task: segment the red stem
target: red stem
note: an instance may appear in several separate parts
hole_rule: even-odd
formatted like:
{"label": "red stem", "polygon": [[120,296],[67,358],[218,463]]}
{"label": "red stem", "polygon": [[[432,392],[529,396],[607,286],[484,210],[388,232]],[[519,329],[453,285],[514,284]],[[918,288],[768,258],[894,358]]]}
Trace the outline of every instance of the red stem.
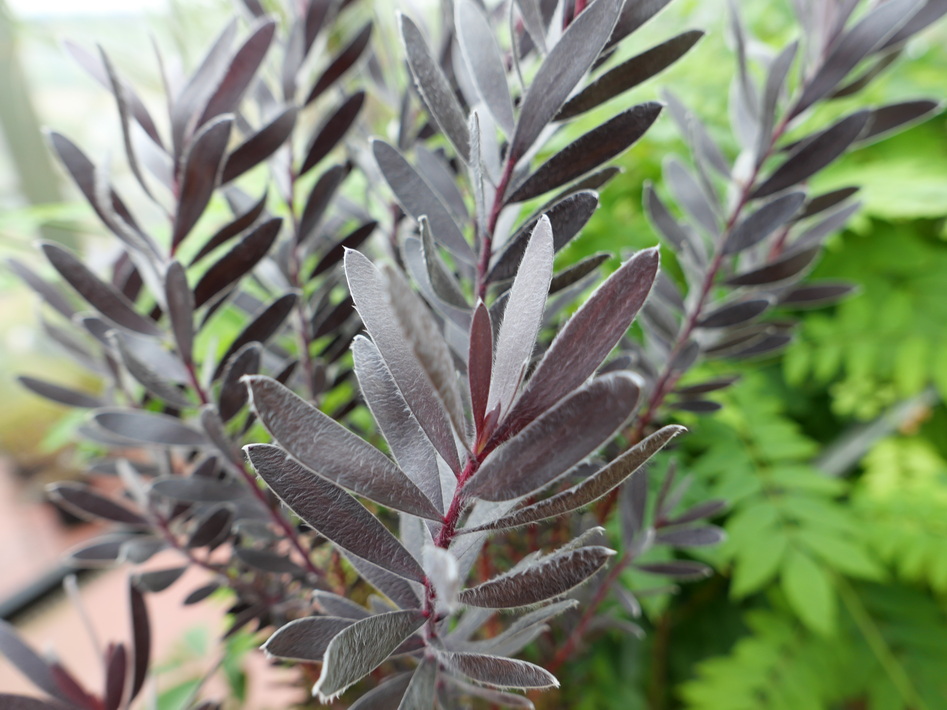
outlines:
{"label": "red stem", "polygon": [[518,158],[511,154],[507,159],[502,176],[498,185],[487,223],[480,258],[477,269],[476,280],[477,285],[476,290],[480,299],[485,300],[486,291],[488,286],[487,279],[492,253],[493,239],[498,219],[504,205],[504,198],[510,182]]}

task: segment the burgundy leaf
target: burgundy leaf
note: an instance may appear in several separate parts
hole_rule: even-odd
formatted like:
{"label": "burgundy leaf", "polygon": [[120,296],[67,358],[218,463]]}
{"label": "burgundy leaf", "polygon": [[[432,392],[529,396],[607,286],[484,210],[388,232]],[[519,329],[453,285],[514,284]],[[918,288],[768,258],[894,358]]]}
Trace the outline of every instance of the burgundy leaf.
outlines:
{"label": "burgundy leaf", "polygon": [[298,224],[297,241],[303,243],[313,238],[332,200],[348,173],[346,166],[336,165],[331,167],[322,174],[311,191],[308,197]]}
{"label": "burgundy leaf", "polygon": [[240,380],[244,375],[259,374],[262,355],[262,346],[257,342],[251,342],[242,348],[230,358],[226,365],[221,382],[218,409],[222,421],[226,422],[236,416],[248,401],[248,394],[246,388]]}
{"label": "burgundy leaf", "polygon": [[356,622],[341,631],[329,644],[325,652],[322,672],[312,692],[324,702],[338,696],[346,689],[380,665],[391,653],[426,622],[425,616],[419,611],[396,611],[377,615]]}
{"label": "burgundy leaf", "polygon": [[640,84],[661,72],[686,54],[705,33],[698,30],[692,30],[676,36],[644,52],[629,59],[607,72],[566,102],[556,117],[557,120],[567,120],[592,109]]}
{"label": "burgundy leaf", "polygon": [[727,304],[719,307],[704,315],[697,321],[696,326],[704,328],[723,328],[742,324],[761,316],[769,307],[772,301],[768,298],[758,298],[745,300]]}
{"label": "burgundy leaf", "polygon": [[[13,626],[4,620],[0,620],[0,653],[29,680],[37,687],[52,697],[61,700],[69,705],[69,698],[60,689],[49,665],[35,651],[22,641]],[[36,708],[47,708],[53,704],[41,705]],[[29,706],[23,705],[24,710]]]}
{"label": "burgundy leaf", "polygon": [[797,276],[809,266],[820,251],[820,247],[816,246],[793,253],[788,254],[777,260],[759,268],[737,274],[727,279],[726,283],[735,286],[745,286],[766,285],[786,280]]}
{"label": "burgundy leaf", "polygon": [[867,131],[858,138],[858,145],[863,145],[893,131],[902,129],[907,125],[921,121],[930,116],[942,106],[939,102],[928,100],[917,100],[897,103],[881,107],[873,110]]}
{"label": "burgundy leaf", "polygon": [[253,443],[244,449],[257,472],[280,499],[312,528],[337,545],[360,557],[412,581],[423,582],[424,573],[419,564],[379,520],[341,488],[307,470],[288,457],[285,452],[274,446]]}
{"label": "burgundy leaf", "polygon": [[106,654],[106,682],[105,695],[103,699],[103,710],[118,710],[122,702],[128,669],[128,658],[124,643],[110,644]]}
{"label": "burgundy leaf", "polygon": [[308,663],[322,662],[326,650],[331,642],[340,632],[353,624],[355,620],[328,616],[296,619],[281,627],[267,640],[262,649],[268,656]]}
{"label": "burgundy leaf", "polygon": [[213,379],[217,379],[222,374],[226,364],[235,353],[250,343],[257,342],[264,344],[276,333],[281,329],[285,321],[296,305],[298,297],[296,293],[288,293],[279,297],[260,311],[234,340],[220,359],[217,371],[215,371]]}
{"label": "burgundy leaf", "polygon": [[746,217],[736,224],[727,237],[724,247],[724,255],[736,254],[757,244],[788,223],[800,211],[807,195],[802,191],[795,191],[776,198],[761,207],[756,211]]}
{"label": "burgundy leaf", "polygon": [[217,185],[233,123],[233,117],[224,116],[207,123],[195,136],[184,158],[179,194],[180,195],[172,232],[172,248],[175,250],[192,229],[204,212]]}
{"label": "burgundy leaf", "polygon": [[326,90],[341,78],[358,60],[367,48],[372,32],[372,23],[366,23],[351,42],[333,58],[333,60],[316,82],[303,104],[308,105],[314,101]]}
{"label": "burgundy leaf", "polygon": [[326,157],[329,153],[344,137],[356,120],[364,104],[365,92],[359,91],[347,98],[342,104],[317,130],[307,152],[299,172],[299,176],[304,175]]}
{"label": "burgundy leaf", "polygon": [[194,289],[195,307],[199,308],[244,276],[266,255],[276,239],[282,223],[282,218],[273,218],[262,223],[251,231],[205,272]]}
{"label": "burgundy leaf", "polygon": [[852,186],[838,189],[817,196],[810,199],[802,212],[795,220],[799,221],[828,210],[851,197],[859,191],[859,187]]}
{"label": "burgundy leaf", "polygon": [[855,292],[857,287],[851,284],[830,282],[818,282],[796,287],[780,298],[780,304],[797,308],[804,307],[817,307],[835,302]]}
{"label": "burgundy leaf", "polygon": [[276,23],[273,19],[265,18],[256,23],[250,36],[234,55],[223,77],[210,97],[197,124],[201,126],[206,122],[222,114],[235,111],[245,93],[251,85],[272,42],[276,28]]}
{"label": "burgundy leaf", "polygon": [[578,262],[572,266],[555,274],[550,284],[550,294],[555,294],[564,289],[577,283],[596,270],[602,264],[609,259],[612,255],[605,252],[600,252],[584,259]]}
{"label": "burgundy leaf", "polygon": [[691,396],[704,394],[728,388],[737,382],[741,378],[738,376],[729,376],[721,378],[706,381],[699,384],[682,387],[674,390],[675,393],[682,396]]}
{"label": "burgundy leaf", "polygon": [[224,243],[237,236],[256,222],[265,209],[267,196],[265,192],[262,197],[246,211],[240,214],[231,221],[222,227],[204,244],[190,263],[192,266]]}
{"label": "burgundy leaf", "polygon": [[520,107],[520,117],[510,145],[508,161],[515,162],[524,156],[543,130],[556,115],[570,94],[595,61],[617,21],[622,4],[619,0],[597,0],[572,22],[559,41],[551,50],[544,60],[527,90]]}
{"label": "burgundy leaf", "polygon": [[193,358],[193,344],[194,330],[193,321],[194,301],[192,292],[189,285],[184,267],[178,261],[172,261],[168,266],[165,276],[165,298],[166,310],[168,314],[180,357],[186,363],[190,363]]}
{"label": "burgundy leaf", "polygon": [[356,228],[344,238],[332,246],[330,250],[322,256],[310,274],[311,279],[323,273],[342,261],[346,250],[359,248],[373,233],[379,224],[374,221],[370,221]]}
{"label": "burgundy leaf", "polygon": [[612,373],[597,378],[564,399],[549,411],[536,419],[518,434],[500,445],[484,462],[465,488],[469,495],[492,501],[510,500],[540,490],[570,468],[594,452],[611,438],[630,415],[637,402],[640,392],[636,379],[625,373]]}
{"label": "burgundy leaf", "polygon": [[221,184],[225,184],[233,180],[265,160],[278,150],[286,142],[295,126],[298,111],[297,107],[292,106],[285,109],[262,128],[251,136],[229,154],[224,164],[221,176]]}
{"label": "burgundy leaf", "polygon": [[[235,518],[235,514],[232,508],[227,506],[222,506],[214,509],[207,515],[201,519],[191,534],[187,544],[189,548],[207,547],[213,549],[224,541],[230,532]],[[217,589],[219,585],[214,583],[205,595],[210,594]],[[194,599],[191,603],[195,603],[200,599]]]}
{"label": "burgundy leaf", "polygon": [[593,374],[626,332],[638,311],[646,300],[657,275],[659,255],[656,247],[639,252],[607,279],[588,299],[559,332],[530,379],[522,396],[515,405],[510,419],[529,422],[577,387]]}
{"label": "burgundy leaf", "polygon": [[468,358],[468,377],[471,405],[474,422],[477,432],[481,431],[486,412],[490,386],[493,352],[493,329],[490,319],[489,312],[483,302],[478,302],[471,323],[469,351]]}
{"label": "burgundy leaf", "polygon": [[245,379],[250,389],[252,406],[258,417],[281,445],[305,466],[341,486],[389,507],[433,520],[440,520],[440,514],[423,494],[389,458],[271,378],[254,376]]}
{"label": "burgundy leaf", "polygon": [[106,317],[118,325],[133,331],[149,335],[159,335],[160,331],[153,321],[137,312],[134,306],[125,296],[112,286],[100,280],[78,259],[70,251],[51,243],[43,243],[42,249],[46,257],[61,276],[91,305]]}

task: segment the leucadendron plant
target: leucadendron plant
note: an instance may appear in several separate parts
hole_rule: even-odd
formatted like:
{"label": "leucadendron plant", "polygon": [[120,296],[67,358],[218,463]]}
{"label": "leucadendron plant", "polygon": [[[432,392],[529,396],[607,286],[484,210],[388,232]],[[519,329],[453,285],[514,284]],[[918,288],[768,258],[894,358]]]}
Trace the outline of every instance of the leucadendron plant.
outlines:
{"label": "leucadendron plant", "polygon": [[[359,27],[356,1],[310,0],[269,19],[258,2],[244,2],[249,37],[234,51],[237,23],[229,24],[189,80],[167,77],[169,125],[163,130],[105,56],[70,47],[83,66],[115,95],[129,172],[162,219],[145,223],[111,188],[107,166],[96,166],[66,138],[52,133],[53,148],[122,249],[109,283],[55,244],[42,247],[52,266],[93,313],[21,261],[10,264],[59,315],[45,327],[53,338],[110,383],[103,395],[89,395],[30,377],[23,384],[56,401],[93,410],[79,432],[110,455],[90,467],[91,476],[119,476],[125,492],[113,498],[86,484],[60,484],[52,497],[76,513],[116,523],[120,529],[71,555],[78,564],[144,563],[161,549],[175,549],[182,564],[136,576],[139,588],[160,592],[196,564],[215,576],[187,599],[195,604],[223,586],[233,594],[231,633],[253,622],[270,635],[263,648],[271,657],[301,664],[321,701],[356,698],[351,708],[458,708],[471,702],[531,708],[522,692],[550,688],[613,595],[626,611],[601,617],[638,633],[639,593],[618,583],[629,566],[663,581],[704,578],[711,567],[673,551],[718,543],[723,532],[706,521],[726,508],[714,499],[678,511],[683,492],[670,475],[653,491],[642,468],[683,431],[676,412],[711,412],[719,406],[704,397],[735,379],[692,380],[687,373],[703,358],[766,356],[789,342],[790,326],[772,308],[830,301],[849,292],[844,284],[799,284],[825,239],[851,216],[851,189],[810,197],[804,183],[849,148],[929,114],[936,105],[921,101],[855,113],[826,128],[808,124],[813,105],[856,92],[889,63],[908,38],[947,12],[944,0],[796,4],[804,39],[771,58],[761,88],[747,59],[747,38],[733,9],[738,65],[732,112],[741,154],[732,161],[675,95],[628,107],[618,98],[685,56],[703,34],[691,29],[622,60],[624,42],[670,0],[456,0],[443,4],[439,26],[398,14],[399,48],[371,47],[369,25]],[[671,157],[665,174],[684,221],[647,187],[645,205],[684,279],[661,273],[656,247],[632,254],[598,253],[556,272],[555,255],[578,235],[598,208],[598,193],[619,170],[607,164],[641,139],[666,106],[688,139],[695,170]],[[574,120],[612,104],[616,113],[574,139]],[[599,268],[613,255],[625,260],[600,284]],[[532,643],[537,664],[515,658]],[[643,339],[627,335],[637,315]]]}

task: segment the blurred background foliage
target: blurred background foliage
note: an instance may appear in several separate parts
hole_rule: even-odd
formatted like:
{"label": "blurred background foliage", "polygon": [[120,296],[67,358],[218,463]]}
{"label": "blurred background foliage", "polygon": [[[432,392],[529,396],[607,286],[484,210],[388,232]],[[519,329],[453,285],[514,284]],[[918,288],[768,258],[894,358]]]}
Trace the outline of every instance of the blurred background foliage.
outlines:
{"label": "blurred background foliage", "polygon": [[[647,599],[644,639],[603,628],[563,670],[562,692],[540,699],[544,706],[583,710],[688,708],[694,710],[947,708],[947,409],[947,113],[843,158],[812,184],[814,192],[857,183],[865,206],[846,231],[833,237],[813,277],[858,282],[860,293],[832,308],[805,313],[795,342],[780,358],[706,367],[743,374],[742,383],[722,396],[723,411],[697,421],[675,457],[694,501],[723,496],[730,504],[719,522],[729,533],[726,545],[702,554],[719,572],[707,581]],[[173,3],[170,13],[131,19],[14,22],[8,13],[0,21],[17,33],[18,55],[40,118],[89,146],[111,147],[109,97],[89,86],[54,43],[62,35],[105,44],[135,84],[158,86],[147,35],[176,48],[187,65],[230,10],[228,2]],[[671,87],[729,149],[727,99],[734,68],[721,0],[678,0],[652,24],[629,54],[688,28],[707,29],[707,35],[684,60],[626,100],[652,99],[660,86]],[[0,450],[25,463],[62,443],[69,428],[58,411],[17,390],[9,375],[46,367],[29,297],[7,273],[0,273],[1,398]],[[628,252],[657,242],[641,210],[641,187],[646,180],[661,182],[660,165],[667,153],[687,154],[670,120],[664,117],[620,162],[624,172],[602,193],[602,207],[583,234],[560,257],[564,264],[602,250]],[[5,158],[0,173],[0,250],[23,255],[41,230],[48,236],[89,238],[90,216],[57,191],[28,195],[23,166]],[[854,105],[874,105],[910,98],[947,98],[947,23],[941,22],[912,43],[906,56],[866,91],[821,110],[841,114]],[[746,22],[761,42],[750,52],[766,52],[797,32],[787,1],[740,3]],[[378,21],[393,22],[388,2],[377,2]],[[575,131],[594,125],[594,112]]]}

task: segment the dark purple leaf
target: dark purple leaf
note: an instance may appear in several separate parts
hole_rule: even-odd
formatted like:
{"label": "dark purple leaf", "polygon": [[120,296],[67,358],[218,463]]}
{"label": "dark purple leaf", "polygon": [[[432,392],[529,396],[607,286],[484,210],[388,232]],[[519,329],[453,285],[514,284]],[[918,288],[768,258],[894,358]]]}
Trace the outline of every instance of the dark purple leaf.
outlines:
{"label": "dark purple leaf", "polygon": [[655,539],[657,543],[678,547],[693,547],[710,546],[718,544],[724,540],[726,536],[721,528],[714,526],[701,526],[699,527],[671,528],[659,530]]}
{"label": "dark purple leaf", "polygon": [[165,298],[166,310],[168,314],[180,357],[186,363],[190,363],[193,358],[193,339],[194,335],[193,316],[194,306],[193,295],[189,285],[184,267],[178,261],[172,261],[168,266],[165,276]]}
{"label": "dark purple leaf", "polygon": [[799,308],[804,307],[816,307],[833,303],[855,292],[858,288],[852,284],[829,282],[819,282],[796,287],[780,298],[781,305]]}
{"label": "dark purple leaf", "polygon": [[688,251],[692,257],[703,258],[704,251],[688,228],[677,222],[654,190],[652,184],[646,183],[644,193],[644,201],[645,209],[651,222],[664,238],[667,243],[678,251]]}
{"label": "dark purple leaf", "polygon": [[710,500],[696,505],[670,520],[669,523],[677,525],[713,517],[723,511],[727,506],[726,501],[720,500]]}
{"label": "dark purple leaf", "polygon": [[633,2],[626,2],[606,46],[606,51],[610,49],[639,28],[664,8],[671,0],[637,0]]}
{"label": "dark purple leaf", "polygon": [[58,285],[51,284],[39,276],[29,267],[16,258],[8,258],[6,262],[10,270],[15,274],[31,288],[48,304],[67,319],[71,320],[75,312],[67,299]]}
{"label": "dark purple leaf", "polygon": [[336,333],[346,321],[352,317],[355,311],[354,303],[351,297],[346,297],[345,299],[331,308],[327,306],[314,314],[312,321],[313,338],[316,339],[332,333]]}
{"label": "dark purple leaf", "polygon": [[871,111],[863,110],[847,116],[810,140],[802,142],[771,176],[750,195],[753,199],[767,196],[797,185],[828,165],[843,153],[859,136],[866,126],[871,115]]}
{"label": "dark purple leaf", "polygon": [[609,259],[612,255],[608,253],[602,252],[593,255],[554,275],[550,285],[550,294],[554,294],[572,285],[577,283],[593,272],[602,264]]}
{"label": "dark purple leaf", "polygon": [[598,195],[593,190],[585,190],[572,193],[554,203],[524,223],[510,239],[504,250],[496,260],[487,280],[492,283],[508,279],[514,276],[528,244],[530,236],[543,215],[549,219],[553,235],[553,249],[557,252],[572,240],[588,222],[599,205]]}
{"label": "dark purple leaf", "polygon": [[134,584],[141,590],[152,593],[157,593],[163,591],[168,588],[182,576],[187,569],[187,565],[168,569],[140,573],[134,577]]}
{"label": "dark purple leaf", "polygon": [[418,563],[380,521],[345,491],[332,483],[315,475],[288,457],[286,453],[274,446],[253,443],[244,449],[257,472],[280,499],[312,528],[337,545],[362,558],[409,580],[423,582],[425,574]]}
{"label": "dark purple leaf", "polygon": [[792,340],[791,334],[776,333],[764,336],[763,338],[744,348],[731,351],[727,356],[732,359],[742,359],[759,357],[771,355],[786,347]]}
{"label": "dark purple leaf", "polygon": [[470,76],[478,94],[505,135],[509,136],[513,134],[515,121],[506,75],[506,67],[489,22],[482,9],[470,0],[461,0],[455,4],[455,26],[461,50],[469,71]]}
{"label": "dark purple leaf", "polygon": [[221,176],[221,184],[225,184],[233,180],[265,160],[278,150],[284,144],[291,134],[295,125],[298,111],[296,107],[290,106],[283,111],[229,154],[224,164]]}
{"label": "dark purple leaf", "polygon": [[221,359],[217,371],[215,371],[213,379],[217,379],[222,373],[226,364],[235,353],[250,343],[257,342],[264,344],[276,333],[281,329],[286,319],[296,306],[298,297],[294,292],[280,296],[258,313],[253,319],[233,341]]}
{"label": "dark purple leaf", "polygon": [[577,178],[624,152],[644,134],[660,114],[662,106],[654,101],[627,110],[585,134],[553,156],[524,181],[505,202],[512,203],[525,201],[543,194]]}
{"label": "dark purple leaf", "polygon": [[505,416],[513,401],[532,355],[541,324],[553,268],[554,244],[551,223],[547,216],[542,216],[537,224],[530,237],[503,311],[503,315],[496,340],[496,349],[491,377],[491,387],[487,410],[492,411],[499,407],[500,415]]}
{"label": "dark purple leaf", "polygon": [[834,90],[856,65],[874,51],[882,47],[885,41],[894,35],[912,17],[924,0],[890,0],[872,8],[850,29],[834,42],[816,74],[808,80],[801,96],[791,112],[790,117],[794,117]]}
{"label": "dark purple leaf", "polygon": [[299,176],[304,175],[326,157],[332,149],[339,144],[356,120],[364,104],[365,92],[359,91],[348,97],[336,111],[318,128],[312,141],[307,151],[306,156],[299,171]]}
{"label": "dark purple leaf", "polygon": [[877,51],[883,51],[900,44],[913,35],[922,30],[947,13],[947,4],[942,0],[929,0],[917,11],[891,36],[885,42]]}
{"label": "dark purple leaf", "polygon": [[71,512],[83,518],[93,520],[100,519],[124,525],[139,527],[149,527],[148,521],[138,514],[124,506],[94,491],[84,484],[76,483],[58,483],[52,485],[47,491],[54,502]]}
{"label": "dark purple leaf", "polygon": [[622,3],[617,0],[597,0],[572,22],[559,41],[551,50],[544,60],[527,90],[520,107],[520,117],[510,145],[508,161],[517,162],[533,144],[543,130],[553,119],[573,90],[595,61],[617,21]]}
{"label": "dark purple leaf", "polygon": [[245,565],[257,570],[273,574],[287,574],[297,577],[305,576],[305,571],[283,554],[268,549],[256,549],[237,546],[233,550],[236,558]]}
{"label": "dark purple leaf", "polygon": [[729,376],[706,381],[699,384],[682,387],[674,390],[674,393],[685,397],[705,394],[728,388],[737,382],[741,378],[738,376]]}
{"label": "dark purple leaf", "polygon": [[797,236],[791,244],[794,251],[821,246],[826,238],[834,234],[845,226],[853,215],[860,210],[862,203],[854,202],[835,211],[823,218]]}
{"label": "dark purple leaf", "polygon": [[389,507],[433,520],[440,520],[440,515],[431,503],[400,469],[383,454],[286,388],[270,378],[254,376],[246,379],[250,389],[252,406],[258,417],[281,445],[300,462],[320,475],[341,486]]}
{"label": "dark purple leaf", "polygon": [[112,343],[120,355],[122,364],[131,376],[144,387],[147,392],[173,407],[183,409],[193,406],[192,402],[183,391],[157,373],[145,363],[140,360],[126,345],[126,340],[122,338],[116,333],[109,333],[108,341]]}
{"label": "dark purple leaf", "polygon": [[281,627],[267,640],[262,649],[269,657],[273,657],[307,663],[316,663],[321,662],[330,643],[340,632],[355,623],[352,619],[322,616],[297,619]]}
{"label": "dark purple leaf", "polygon": [[515,608],[532,605],[564,595],[587,580],[604,566],[615,551],[602,547],[592,546],[556,553],[532,562],[525,569],[508,573],[461,592],[459,598],[462,603],[472,606],[499,609]]}
{"label": "dark purple leaf", "polygon": [[[211,510],[209,515],[201,518],[191,535],[186,546],[190,548],[208,547],[212,549],[222,543],[230,533],[235,518],[235,514],[232,508],[228,506],[221,506]],[[212,590],[207,592],[208,595],[219,586],[215,583]]]}
{"label": "dark purple leaf", "polygon": [[260,260],[264,258],[275,241],[282,224],[282,218],[272,218],[257,226],[244,237],[229,251],[211,266],[203,275],[194,289],[194,297],[195,307],[199,308],[237,281],[250,271]]}
{"label": "dark purple leaf", "polygon": [[106,653],[105,663],[106,671],[106,681],[105,696],[103,700],[103,710],[119,710],[123,699],[128,669],[128,658],[124,643],[117,644],[110,644]]}
{"label": "dark purple leaf", "polygon": [[[4,620],[0,620],[0,653],[15,667],[38,688],[54,698],[62,700],[69,705],[69,698],[60,689],[49,665],[40,656],[21,640],[14,627]],[[53,704],[41,705],[36,708],[50,708]],[[24,710],[29,706],[23,705]]]}
{"label": "dark purple leaf", "polygon": [[83,408],[94,408],[102,406],[103,402],[96,396],[27,376],[17,376],[19,383],[31,391],[47,399],[67,406]]}
{"label": "dark purple leaf", "polygon": [[322,174],[309,194],[298,224],[298,231],[296,235],[297,242],[301,244],[313,239],[317,233],[318,228],[333,198],[344,180],[348,174],[348,169],[344,166],[336,165],[331,167]]}
{"label": "dark purple leaf", "polygon": [[802,191],[795,191],[776,198],[767,203],[735,225],[727,237],[724,247],[724,254],[729,255],[738,253],[759,243],[788,223],[800,211],[807,195]]}
{"label": "dark purple leaf", "polygon": [[644,52],[629,59],[607,72],[566,102],[556,117],[557,120],[567,120],[594,108],[642,83],[661,72],[686,54],[705,33],[701,31],[692,30],[676,36]]}
{"label": "dark purple leaf", "polygon": [[458,653],[442,651],[437,655],[448,668],[479,683],[496,688],[539,688],[558,687],[559,683],[551,673],[540,667],[525,661],[473,653]]}
{"label": "dark purple leaf", "polygon": [[198,448],[206,445],[207,441],[203,434],[172,416],[139,410],[115,408],[104,408],[93,413],[93,422],[108,432],[128,441],[137,443]]}
{"label": "dark purple leaf", "polygon": [[222,114],[229,113],[236,110],[244,94],[252,84],[255,77],[272,42],[276,28],[276,21],[265,17],[256,23],[250,36],[234,55],[225,73],[207,103],[197,125],[201,126],[208,121]]}
{"label": "dark purple leaf", "polygon": [[927,100],[916,100],[887,105],[873,110],[867,131],[858,138],[857,145],[863,145],[893,131],[902,129],[907,125],[924,120],[941,108],[941,104],[935,101]]}
{"label": "dark purple leaf", "polygon": [[100,280],[78,259],[70,251],[51,243],[43,243],[42,249],[46,257],[57,271],[90,305],[119,326],[137,332],[149,335],[159,335],[160,331],[153,321],[137,312],[134,306],[125,296],[112,286]]}
{"label": "dark purple leaf", "polygon": [[434,236],[437,241],[467,263],[474,263],[476,258],[472,249],[455,221],[441,199],[432,188],[414,169],[395,148],[380,140],[374,140],[372,144],[374,156],[384,177],[404,211],[417,220],[426,215]]}
{"label": "dark purple leaf", "polygon": [[822,194],[810,199],[802,213],[796,218],[798,222],[827,210],[848,199],[859,191],[860,187],[845,187]]}
{"label": "dark purple leaf", "polygon": [[528,382],[524,393],[515,406],[511,418],[528,422],[547,409],[586,380],[600,365],[626,332],[649,294],[657,273],[659,258],[658,249],[652,248],[638,253],[630,259],[597,289],[560,331]]}
{"label": "dark purple leaf", "polygon": [[479,302],[475,310],[471,323],[469,351],[468,356],[468,379],[471,407],[475,426],[477,431],[481,431],[483,422],[486,412],[489,394],[493,352],[493,329],[490,319],[489,312],[483,303]]}
{"label": "dark purple leaf", "polygon": [[781,96],[785,90],[786,81],[791,67],[798,50],[798,41],[789,44],[778,54],[771,64],[768,71],[762,101],[756,149],[757,160],[761,161],[771,148],[776,113]]}
{"label": "dark purple leaf", "polygon": [[399,15],[400,34],[404,45],[407,61],[416,87],[424,103],[439,128],[453,145],[462,159],[467,160],[470,154],[470,140],[466,116],[461,108],[453,89],[444,74],[439,64],[434,58],[421,32],[415,23],[404,15]]}
{"label": "dark purple leaf", "polygon": [[359,226],[338,242],[327,252],[321,257],[310,274],[311,279],[323,273],[342,261],[346,250],[354,250],[361,246],[374,232],[378,225],[378,222],[371,221]]}
{"label": "dark purple leaf", "polygon": [[630,415],[637,402],[640,391],[635,379],[626,373],[612,373],[597,378],[560,401],[555,407],[536,419],[518,434],[507,440],[488,456],[465,489],[469,495],[492,501],[510,500],[541,490],[567,470],[594,452],[611,438]]}
{"label": "dark purple leaf", "polygon": [[694,413],[705,414],[713,413],[719,411],[724,406],[719,403],[714,401],[698,399],[684,399],[675,401],[670,405],[675,409]]}
{"label": "dark purple leaf", "polygon": [[239,413],[247,402],[248,396],[246,388],[240,380],[244,375],[259,374],[262,352],[261,344],[253,341],[242,348],[230,358],[226,365],[221,381],[218,408],[222,421],[227,422]]}
{"label": "dark purple leaf", "polygon": [[69,563],[76,566],[85,568],[102,567],[109,567],[124,559],[124,545],[130,540],[134,539],[133,535],[126,533],[118,533],[97,537],[91,541],[82,543],[69,550],[64,556]]}
{"label": "dark purple leaf", "polygon": [[179,199],[172,232],[172,249],[176,248],[188,234],[203,214],[217,185],[233,123],[233,117],[224,116],[213,120],[205,125],[195,136],[183,160],[183,167],[180,182]]}
{"label": "dark purple leaf", "polygon": [[667,425],[627,451],[612,462],[580,483],[562,492],[536,503],[527,506],[488,523],[460,531],[466,533],[517,527],[578,510],[608,493],[637,471],[672,439],[684,431],[684,427]]}
{"label": "dark purple leaf", "polygon": [[341,78],[358,60],[368,46],[372,31],[372,23],[366,23],[351,42],[335,56],[330,64],[316,82],[303,104],[308,105],[314,101],[324,92]]}
{"label": "dark purple leaf", "polygon": [[325,702],[340,695],[344,690],[376,668],[409,637],[426,622],[426,618],[420,611],[397,611],[379,614],[355,622],[341,631],[329,644],[325,652],[322,672],[312,692]]}
{"label": "dark purple leaf", "polygon": [[698,225],[711,235],[717,235],[720,230],[720,222],[716,207],[710,199],[701,183],[688,168],[683,165],[675,156],[665,161],[664,170],[664,175],[673,194],[682,208],[694,221]]}
{"label": "dark purple leaf", "polygon": [[786,280],[797,276],[808,268],[819,252],[821,247],[811,247],[802,251],[791,253],[779,259],[760,268],[738,274],[727,279],[726,283],[735,286],[745,286],[766,285]]}
{"label": "dark purple leaf", "polygon": [[372,337],[402,395],[410,410],[433,445],[455,472],[461,471],[450,420],[435,390],[401,332],[391,305],[388,301],[388,283],[366,257],[358,252],[348,251],[345,257],[345,269],[350,291],[362,320]]}
{"label": "dark purple leaf", "polygon": [[215,249],[241,233],[252,225],[258,219],[265,209],[267,194],[265,193],[260,199],[245,212],[241,213],[233,220],[218,230],[202,247],[190,263],[192,266]]}
{"label": "dark purple leaf", "polygon": [[635,567],[644,572],[657,575],[661,575],[683,580],[696,580],[706,578],[712,574],[712,569],[703,563],[691,561],[671,561],[669,562],[664,562],[640,564],[636,564]]}
{"label": "dark purple leaf", "polygon": [[772,303],[769,298],[758,298],[745,300],[731,303],[721,306],[701,317],[697,322],[697,327],[708,328],[722,328],[742,324],[752,320],[763,314]]}

